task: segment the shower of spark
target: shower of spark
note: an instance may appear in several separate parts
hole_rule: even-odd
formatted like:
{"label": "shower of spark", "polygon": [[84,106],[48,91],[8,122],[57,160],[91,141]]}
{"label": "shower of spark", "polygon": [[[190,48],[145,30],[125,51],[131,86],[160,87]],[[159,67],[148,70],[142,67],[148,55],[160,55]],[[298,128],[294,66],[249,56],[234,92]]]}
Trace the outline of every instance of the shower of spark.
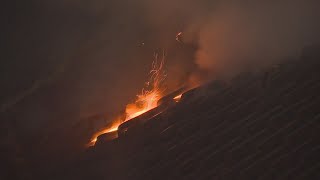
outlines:
{"label": "shower of spark", "polygon": [[94,134],[90,141],[89,146],[94,145],[99,135],[114,131],[116,131],[121,123],[125,122],[138,116],[156,107],[158,101],[164,94],[165,89],[163,85],[164,81],[166,78],[166,74],[164,68],[164,64],[165,54],[164,52],[160,59],[158,54],[154,55],[155,60],[153,61],[151,69],[149,73],[149,80],[145,84],[147,85],[143,88],[141,93],[137,95],[137,100],[133,103],[131,103],[126,106],[125,115],[125,119],[116,119],[111,127],[106,128]]}

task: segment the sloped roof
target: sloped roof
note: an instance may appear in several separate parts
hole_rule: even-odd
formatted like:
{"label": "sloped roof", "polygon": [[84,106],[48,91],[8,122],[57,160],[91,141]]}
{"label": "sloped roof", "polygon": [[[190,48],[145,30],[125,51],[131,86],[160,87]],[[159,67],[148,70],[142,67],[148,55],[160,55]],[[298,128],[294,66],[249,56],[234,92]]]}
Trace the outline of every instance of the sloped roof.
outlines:
{"label": "sloped roof", "polygon": [[145,124],[137,133],[97,147],[87,152],[82,161],[70,169],[65,176],[69,178],[92,179],[140,179],[162,179],[292,179],[315,179],[320,176],[320,94],[320,62],[317,56],[305,56],[302,60],[286,63],[271,68],[264,73],[240,76],[229,83],[215,87],[217,83],[213,83],[192,91],[175,107],[160,117]]}

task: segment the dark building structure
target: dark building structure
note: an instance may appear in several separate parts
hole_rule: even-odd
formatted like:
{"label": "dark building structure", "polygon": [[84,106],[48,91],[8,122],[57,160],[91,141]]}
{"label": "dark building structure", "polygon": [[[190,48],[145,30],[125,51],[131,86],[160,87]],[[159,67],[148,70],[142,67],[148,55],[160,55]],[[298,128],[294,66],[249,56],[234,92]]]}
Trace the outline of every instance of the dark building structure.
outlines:
{"label": "dark building structure", "polygon": [[117,139],[111,143],[101,144],[85,153],[83,159],[71,166],[68,170],[63,172],[59,179],[93,179],[132,180],[153,179],[151,180],[178,179],[257,179],[261,180],[280,179],[320,179],[320,173],[320,73],[320,56],[316,50],[302,56],[300,60],[290,61],[271,68],[265,72],[254,74],[244,74],[225,84],[214,82],[205,86],[190,91],[185,94],[177,105],[150,119],[139,127],[129,136]]}

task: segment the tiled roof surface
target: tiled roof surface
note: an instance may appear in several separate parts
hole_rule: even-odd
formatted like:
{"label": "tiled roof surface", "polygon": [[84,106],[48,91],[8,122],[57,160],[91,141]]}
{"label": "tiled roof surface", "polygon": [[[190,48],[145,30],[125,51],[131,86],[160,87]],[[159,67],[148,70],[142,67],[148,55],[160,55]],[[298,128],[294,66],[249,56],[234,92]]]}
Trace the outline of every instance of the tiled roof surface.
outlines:
{"label": "tiled roof surface", "polygon": [[146,179],[150,180],[181,179],[264,179],[316,179],[320,177],[320,62],[309,57],[308,63],[302,60],[284,64],[271,68],[264,73],[252,74],[244,74],[228,83],[221,83],[215,82],[189,92],[177,106],[156,117],[126,136],[111,142],[102,143],[87,152],[82,159],[64,173],[66,179],[108,179],[115,180],[119,179],[138,180]]}

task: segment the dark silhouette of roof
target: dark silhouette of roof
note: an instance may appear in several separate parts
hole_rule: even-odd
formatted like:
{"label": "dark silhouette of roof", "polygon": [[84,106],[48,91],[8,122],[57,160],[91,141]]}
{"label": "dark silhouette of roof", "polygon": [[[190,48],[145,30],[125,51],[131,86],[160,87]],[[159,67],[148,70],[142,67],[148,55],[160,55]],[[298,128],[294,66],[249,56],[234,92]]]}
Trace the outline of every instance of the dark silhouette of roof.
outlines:
{"label": "dark silhouette of roof", "polygon": [[68,171],[63,173],[66,179],[122,179],[135,180],[150,179],[154,180],[175,179],[259,179],[318,179],[320,175],[320,84],[320,64],[319,53],[314,52],[311,54],[303,55],[301,60],[291,61],[272,67],[263,73],[242,74],[229,83],[222,83],[214,82],[185,93],[178,105],[168,109],[163,113],[149,120],[134,133],[88,150],[81,161],[70,167]]}

